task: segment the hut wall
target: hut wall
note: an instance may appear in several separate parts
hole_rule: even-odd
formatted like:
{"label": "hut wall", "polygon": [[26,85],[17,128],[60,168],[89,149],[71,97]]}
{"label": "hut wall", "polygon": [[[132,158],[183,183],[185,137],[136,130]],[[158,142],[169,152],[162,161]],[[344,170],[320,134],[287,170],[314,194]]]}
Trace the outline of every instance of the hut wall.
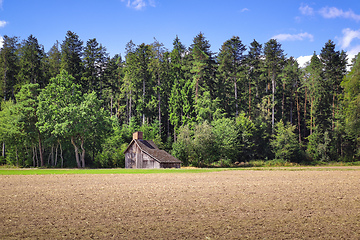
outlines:
{"label": "hut wall", "polygon": [[160,168],[160,163],[153,159],[153,158],[146,154],[143,154],[143,163],[142,168]]}
{"label": "hut wall", "polygon": [[125,154],[125,168],[139,168],[139,161],[141,165],[141,162],[142,158],[141,155],[142,155],[140,150],[138,146],[136,144],[132,144],[129,148]]}
{"label": "hut wall", "polygon": [[161,166],[159,167],[164,168],[181,168],[181,164],[179,163],[161,163]]}

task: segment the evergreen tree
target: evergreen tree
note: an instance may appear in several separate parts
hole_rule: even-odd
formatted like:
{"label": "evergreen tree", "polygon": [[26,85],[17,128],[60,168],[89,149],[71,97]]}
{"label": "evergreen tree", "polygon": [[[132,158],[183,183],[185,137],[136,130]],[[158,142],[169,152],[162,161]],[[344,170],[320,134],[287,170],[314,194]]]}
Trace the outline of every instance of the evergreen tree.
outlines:
{"label": "evergreen tree", "polygon": [[72,76],[75,78],[77,84],[81,84],[81,78],[83,71],[82,59],[83,53],[83,41],[80,40],[78,35],[74,32],[68,31],[63,42],[61,46],[61,70],[65,70],[66,71]]}
{"label": "evergreen tree", "polygon": [[234,36],[223,44],[218,55],[219,67],[218,71],[221,79],[222,79],[221,83],[222,91],[219,92],[218,95],[224,95],[219,98],[225,103],[226,112],[229,116],[233,116],[237,117],[239,112],[238,88],[238,84],[241,79],[243,61],[244,57],[243,54],[246,49],[239,37]]}
{"label": "evergreen tree", "polygon": [[176,141],[177,133],[179,129],[182,124],[182,116],[184,115],[182,107],[183,103],[181,93],[181,91],[185,84],[185,75],[183,66],[184,64],[184,58],[186,53],[186,49],[184,45],[180,41],[177,35],[173,42],[173,49],[170,54],[170,74],[169,76],[170,80],[173,84],[171,87],[171,93],[169,99],[169,119],[171,123],[174,127],[174,141]]}
{"label": "evergreen tree", "polygon": [[206,40],[205,36],[201,32],[193,39],[193,43],[189,50],[191,55],[192,61],[191,60],[192,65],[191,70],[193,80],[195,103],[199,96],[205,91],[209,91],[214,100],[216,93],[216,86],[214,77],[215,75],[215,62],[213,54],[210,50],[211,45],[210,45],[208,40]]}
{"label": "evergreen tree", "polygon": [[81,80],[83,87],[83,91],[91,92],[92,91],[96,91],[99,96],[101,96],[103,87],[103,75],[106,68],[108,57],[106,50],[102,45],[97,42],[96,38],[88,40],[86,45],[84,49],[83,58],[83,65],[84,67],[82,75]]}
{"label": "evergreen tree", "polygon": [[335,122],[335,114],[338,107],[338,96],[342,93],[342,89],[340,88],[340,84],[346,72],[346,67],[347,57],[345,52],[335,51],[335,45],[333,41],[329,40],[322,49],[320,55],[320,59],[323,65],[323,83],[327,93],[322,100],[326,105],[321,107],[327,110],[323,117],[328,119],[330,123],[323,125],[322,129],[334,130]]}
{"label": "evergreen tree", "polygon": [[[250,44],[248,55],[247,55],[245,60],[247,71],[247,77],[249,86],[248,87],[248,114],[250,119],[252,116],[256,116],[254,111],[256,106],[261,102],[262,95],[260,91],[266,88],[266,84],[263,80],[262,76],[263,68],[263,61],[261,60],[262,52],[262,45],[255,40]],[[255,89],[255,95],[253,92]]]}
{"label": "evergreen tree", "polygon": [[353,66],[351,70],[346,76],[342,82],[342,86],[344,87],[344,112],[345,118],[346,130],[348,134],[355,143],[354,149],[355,155],[359,160],[360,156],[360,57],[359,53],[356,58],[355,64]]}
{"label": "evergreen tree", "polygon": [[153,110],[156,105],[156,99],[153,98],[153,87],[152,89],[153,84],[149,66],[153,56],[152,47],[143,43],[143,44],[137,46],[135,54],[136,54],[135,79],[135,83],[134,84],[137,103],[136,109],[138,113],[141,118],[142,124],[145,124],[152,116]]}
{"label": "evergreen tree", "polygon": [[281,48],[281,44],[277,42],[278,41],[274,39],[270,39],[267,43],[265,43],[264,51],[265,57],[265,62],[268,73],[268,76],[271,81],[272,97],[272,127],[274,130],[275,116],[275,107],[276,103],[275,99],[276,89],[278,81],[278,77],[282,70],[285,60],[285,56],[283,52],[284,52]]}
{"label": "evergreen tree", "polygon": [[30,35],[27,40],[24,40],[19,49],[19,67],[18,80],[19,84],[18,88],[20,89],[22,84],[27,84],[31,83],[33,84],[38,83],[41,87],[45,87],[46,83],[47,84],[44,78],[44,70],[42,66],[42,62],[45,55],[43,46],[39,45],[38,40],[32,35]]}
{"label": "evergreen tree", "polygon": [[297,125],[296,123],[297,128],[299,144],[302,140],[301,133],[301,128],[302,124],[301,117],[302,94],[301,89],[302,91],[302,86],[300,80],[301,75],[297,61],[292,57],[286,60],[285,65],[280,76],[281,76],[282,88],[278,91],[282,93],[281,108],[281,118],[285,123],[288,122],[293,125],[296,119]]}
{"label": "evergreen tree", "polygon": [[18,37],[9,37],[5,35],[3,38],[3,46],[0,51],[0,79],[1,77],[0,86],[0,94],[2,100],[7,101],[5,100],[15,99],[14,95],[15,93],[15,87],[17,84],[17,78],[19,63],[17,52],[18,46]]}
{"label": "evergreen tree", "polygon": [[48,70],[48,74],[47,78],[49,79],[55,77],[60,73],[61,63],[61,53],[59,49],[59,43],[57,40],[56,43],[52,46],[50,50],[47,54]]}

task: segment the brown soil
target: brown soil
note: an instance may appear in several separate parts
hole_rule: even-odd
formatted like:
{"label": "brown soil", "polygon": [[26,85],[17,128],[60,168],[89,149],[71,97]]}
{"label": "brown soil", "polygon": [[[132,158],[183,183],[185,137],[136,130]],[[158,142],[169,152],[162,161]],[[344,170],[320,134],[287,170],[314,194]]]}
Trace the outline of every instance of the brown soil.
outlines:
{"label": "brown soil", "polygon": [[314,171],[234,171],[194,174],[156,174],[134,175],[61,175],[27,176],[0,176],[0,239],[19,239],[23,238],[38,239],[360,239],[360,170],[340,171]]}

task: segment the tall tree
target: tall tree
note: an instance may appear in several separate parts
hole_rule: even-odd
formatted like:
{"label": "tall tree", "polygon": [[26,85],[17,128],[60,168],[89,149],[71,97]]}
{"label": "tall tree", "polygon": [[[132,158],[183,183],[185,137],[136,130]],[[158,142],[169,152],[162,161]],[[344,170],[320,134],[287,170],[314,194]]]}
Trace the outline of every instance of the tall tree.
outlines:
{"label": "tall tree", "polygon": [[96,97],[95,92],[82,95],[79,84],[75,84],[75,79],[64,70],[55,78],[51,79],[49,85],[43,89],[39,97],[39,105],[37,113],[39,119],[37,125],[42,133],[49,133],[57,138],[66,138],[70,140],[74,148],[77,167],[81,168],[85,168],[85,145],[86,141],[94,141],[98,138],[103,136],[110,126],[108,120],[108,115],[101,106],[101,102]]}
{"label": "tall tree", "polygon": [[[254,115],[252,109],[260,103],[261,95],[259,89],[265,89],[266,87],[263,81],[261,81],[261,75],[263,71],[263,63],[261,59],[262,53],[262,45],[260,44],[254,39],[252,43],[250,44],[248,53],[245,60],[247,69],[247,75],[249,87],[248,88],[248,104],[249,102],[248,113],[250,119]],[[253,96],[252,89],[255,88],[255,99]]]}
{"label": "tall tree", "polygon": [[[39,45],[38,40],[32,35],[30,35],[27,40],[24,40],[20,47],[19,52],[20,57],[19,62],[20,66],[20,70],[18,74],[18,80],[20,85],[32,83],[33,84],[38,83],[42,87],[46,86],[46,82],[44,78],[44,72],[42,66],[42,61],[45,55],[44,48],[43,46]],[[19,89],[22,86],[18,86]]]}
{"label": "tall tree", "polygon": [[57,40],[56,42],[51,48],[47,54],[47,61],[49,66],[48,67],[48,77],[49,79],[55,77],[60,73],[61,63],[61,53],[59,47],[59,43]]}
{"label": "tall tree", "polygon": [[274,130],[275,116],[275,103],[276,105],[275,99],[276,89],[278,77],[281,72],[283,66],[285,61],[285,56],[283,52],[284,52],[281,48],[281,44],[277,42],[278,41],[274,39],[270,39],[267,43],[265,43],[264,51],[265,57],[265,62],[268,73],[268,75],[271,81],[272,95],[272,127]]}
{"label": "tall tree", "polygon": [[103,75],[106,68],[108,57],[106,50],[102,45],[97,42],[96,38],[88,40],[86,45],[84,49],[83,57],[83,61],[84,67],[81,80],[84,87],[84,91],[89,91],[87,92],[96,91],[100,96],[102,91],[103,85]]}
{"label": "tall tree", "polygon": [[347,56],[344,51],[340,52],[335,50],[335,45],[333,41],[329,40],[322,49],[320,55],[320,59],[323,65],[323,76],[324,80],[323,82],[327,89],[326,101],[332,106],[328,108],[326,105],[325,107],[331,110],[331,116],[326,116],[330,121],[331,127],[330,125],[331,130],[334,130],[335,118],[335,113],[337,108],[338,102],[338,97],[341,92],[340,84],[342,80],[346,73],[346,68]]}
{"label": "tall tree", "polygon": [[133,115],[134,107],[133,109],[134,95],[134,89],[136,74],[136,52],[135,54],[136,49],[136,45],[131,41],[126,44],[126,48],[125,49],[126,51],[124,72],[125,72],[124,80],[121,89],[123,93],[123,98],[126,98],[126,109],[127,121],[125,121],[129,124]]}
{"label": "tall tree", "polygon": [[[38,102],[37,98],[40,92],[40,87],[38,83],[34,84],[30,83],[22,86],[20,90],[16,95],[17,104],[16,105],[16,110],[19,117],[19,131],[23,132],[27,142],[33,150],[33,166],[44,166],[43,150],[43,137],[36,125],[38,118],[36,113],[38,106]],[[39,152],[40,164],[35,161],[37,158],[37,151]]]}
{"label": "tall tree", "polygon": [[238,83],[241,77],[243,61],[244,57],[243,54],[246,48],[238,36],[234,36],[225,42],[222,46],[218,55],[219,67],[218,71],[222,79],[223,79],[222,84],[224,86],[223,93],[224,97],[221,98],[227,106],[226,112],[231,116],[235,115],[236,118],[239,113],[238,87]]}
{"label": "tall tree", "polygon": [[344,87],[344,110],[345,116],[346,130],[349,135],[355,143],[354,151],[355,149],[355,155],[359,160],[360,156],[360,54],[357,54],[355,62],[350,72],[346,76],[342,82],[342,86]]}
{"label": "tall tree", "polygon": [[160,43],[158,40],[154,39],[155,40],[152,44],[153,57],[152,58],[150,64],[150,70],[153,78],[155,82],[154,92],[157,94],[157,104],[159,128],[159,134],[161,137],[162,127],[162,110],[161,112],[162,104],[162,94],[164,98],[165,97],[163,93],[164,85],[163,80],[164,82],[165,72],[163,71],[166,64],[166,59],[164,58],[165,54],[167,51],[164,46],[164,44]]}
{"label": "tall tree", "polygon": [[151,109],[153,109],[155,105],[155,101],[152,98],[152,88],[153,84],[149,67],[153,54],[151,46],[143,43],[139,45],[136,49],[136,58],[137,62],[136,67],[135,89],[142,93],[138,98],[138,102],[137,109],[138,113],[141,114],[142,124],[145,124],[147,119],[149,118],[152,112]]}
{"label": "tall tree", "polygon": [[4,101],[11,99],[14,99],[15,90],[15,86],[17,82],[18,66],[19,65],[18,60],[17,52],[18,46],[18,37],[8,37],[6,34],[3,38],[3,46],[0,51],[0,77],[1,79],[0,84],[1,96]]}
{"label": "tall tree", "polygon": [[81,78],[83,70],[82,60],[83,52],[83,41],[80,40],[78,35],[74,32],[68,31],[63,42],[61,46],[61,70],[65,70],[66,71],[72,76],[75,78],[77,84],[81,84]]}
{"label": "tall tree", "polygon": [[210,45],[208,40],[206,40],[205,36],[201,32],[193,39],[193,43],[190,48],[190,52],[192,59],[192,66],[190,71],[193,75],[193,83],[195,94],[195,103],[200,94],[208,90],[211,94],[211,98],[215,98],[216,93],[215,78],[214,80],[215,74],[214,70],[215,66],[215,62],[213,54],[210,50],[211,45]]}
{"label": "tall tree", "polygon": [[[305,91],[308,91],[308,95],[309,95],[308,99],[310,106],[310,118],[308,121],[306,118],[306,114],[304,114],[305,118],[308,123],[307,125],[311,135],[316,126],[317,121],[317,112],[326,110],[321,108],[320,108],[319,104],[321,99],[325,94],[322,82],[322,65],[318,57],[315,52],[314,52],[309,65],[305,69],[305,79],[304,81]],[[306,110],[306,108],[303,109]]]}

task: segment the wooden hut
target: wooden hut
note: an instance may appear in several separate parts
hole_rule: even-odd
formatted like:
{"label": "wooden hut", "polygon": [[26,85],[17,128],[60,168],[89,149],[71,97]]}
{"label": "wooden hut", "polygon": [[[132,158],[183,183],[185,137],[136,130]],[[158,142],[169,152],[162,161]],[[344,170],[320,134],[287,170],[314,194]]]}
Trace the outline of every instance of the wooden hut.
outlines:
{"label": "wooden hut", "polygon": [[133,135],[133,139],[127,148],[124,152],[125,156],[125,168],[181,168],[181,161],[171,155],[165,151],[159,149],[153,141],[143,140],[143,132],[134,132]]}

